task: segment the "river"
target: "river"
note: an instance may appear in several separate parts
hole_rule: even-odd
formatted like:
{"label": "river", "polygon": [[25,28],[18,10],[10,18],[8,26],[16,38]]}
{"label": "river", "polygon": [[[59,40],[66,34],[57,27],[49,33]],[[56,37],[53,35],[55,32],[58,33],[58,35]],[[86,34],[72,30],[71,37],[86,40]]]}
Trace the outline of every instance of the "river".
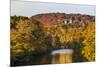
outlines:
{"label": "river", "polygon": [[[32,56],[31,59],[27,58],[29,59],[26,63],[25,61],[23,62],[19,62],[14,64],[14,65],[21,66],[26,65],[24,66],[29,65],[36,65],[49,64],[61,64],[68,63],[72,63],[73,57],[72,59],[73,54],[73,50],[71,49],[57,49],[59,50],[55,50],[51,52],[49,52],[45,54],[40,54],[42,55],[39,54]],[[25,59],[27,59],[26,57]]]}
{"label": "river", "polygon": [[35,61],[31,61],[34,63],[33,64],[37,65],[38,64],[59,64],[68,63],[72,63],[73,50],[71,49],[58,49],[60,50],[55,50],[50,53],[45,54],[41,55],[38,55],[34,56],[33,60]]}

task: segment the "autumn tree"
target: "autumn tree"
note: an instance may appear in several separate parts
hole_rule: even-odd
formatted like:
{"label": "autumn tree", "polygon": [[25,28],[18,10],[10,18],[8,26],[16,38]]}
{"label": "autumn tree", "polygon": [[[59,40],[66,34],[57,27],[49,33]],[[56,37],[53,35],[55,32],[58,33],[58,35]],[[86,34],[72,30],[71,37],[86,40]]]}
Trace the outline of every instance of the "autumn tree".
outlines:
{"label": "autumn tree", "polygon": [[89,61],[95,61],[95,24],[96,23],[92,22],[90,23],[89,23],[86,29],[83,34],[84,38],[82,51],[81,54]]}
{"label": "autumn tree", "polygon": [[[26,19],[22,17],[19,19],[18,18],[20,17],[15,18],[19,20],[13,22],[13,24],[16,23],[15,27],[12,27],[11,30],[11,56],[12,60],[20,62],[18,61],[27,61],[28,62],[31,58],[30,57],[35,53],[39,51],[45,51],[46,50],[46,46],[44,42],[44,36],[43,38],[44,34],[44,33],[42,29],[42,25],[40,24],[41,23],[33,19],[29,18],[27,19],[26,17]],[[27,57],[28,60],[24,59]]]}

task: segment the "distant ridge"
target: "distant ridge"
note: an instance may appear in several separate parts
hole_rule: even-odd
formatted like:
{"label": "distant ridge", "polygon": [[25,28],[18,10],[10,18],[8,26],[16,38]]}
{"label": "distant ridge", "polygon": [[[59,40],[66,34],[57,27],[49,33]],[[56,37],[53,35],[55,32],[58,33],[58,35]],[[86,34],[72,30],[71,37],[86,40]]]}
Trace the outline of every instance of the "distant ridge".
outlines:
{"label": "distant ridge", "polygon": [[82,20],[86,20],[90,22],[95,22],[95,16],[88,15],[84,14],[74,14],[70,13],[72,14],[60,13],[45,13],[41,14],[38,14],[31,17],[33,19],[35,19],[43,23],[44,24],[53,24],[62,23],[65,19],[79,22]]}

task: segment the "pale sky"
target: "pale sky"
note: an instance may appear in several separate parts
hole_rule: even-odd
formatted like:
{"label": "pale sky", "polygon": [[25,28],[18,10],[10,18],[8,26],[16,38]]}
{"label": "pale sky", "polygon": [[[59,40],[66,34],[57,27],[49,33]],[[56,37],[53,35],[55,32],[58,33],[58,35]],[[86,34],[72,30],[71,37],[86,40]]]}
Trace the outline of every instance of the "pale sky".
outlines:
{"label": "pale sky", "polygon": [[20,16],[30,16],[42,13],[54,13],[58,12],[63,13],[78,13],[83,14],[94,15],[95,17],[96,11],[95,12],[96,9],[94,5],[81,5],[67,4],[53,3],[38,2],[34,2],[30,1],[32,2],[26,1],[13,1],[15,0],[11,1],[11,16],[15,15]]}

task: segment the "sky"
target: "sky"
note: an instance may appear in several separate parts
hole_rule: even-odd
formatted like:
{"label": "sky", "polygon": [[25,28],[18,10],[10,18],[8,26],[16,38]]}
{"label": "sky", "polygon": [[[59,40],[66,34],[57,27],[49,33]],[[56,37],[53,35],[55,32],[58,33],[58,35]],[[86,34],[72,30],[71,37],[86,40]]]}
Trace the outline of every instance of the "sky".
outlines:
{"label": "sky", "polygon": [[11,16],[15,15],[20,16],[32,16],[37,14],[46,13],[58,13],[56,12],[63,13],[68,13],[66,14],[73,13],[78,13],[83,14],[94,15],[95,17],[96,11],[95,12],[96,9],[94,5],[83,5],[73,4],[59,3],[53,3],[39,2],[25,1],[20,1],[14,0],[16,1],[12,0],[11,3]]}

